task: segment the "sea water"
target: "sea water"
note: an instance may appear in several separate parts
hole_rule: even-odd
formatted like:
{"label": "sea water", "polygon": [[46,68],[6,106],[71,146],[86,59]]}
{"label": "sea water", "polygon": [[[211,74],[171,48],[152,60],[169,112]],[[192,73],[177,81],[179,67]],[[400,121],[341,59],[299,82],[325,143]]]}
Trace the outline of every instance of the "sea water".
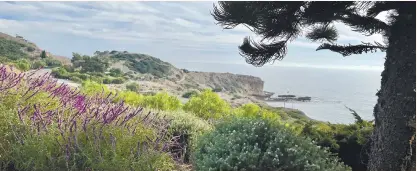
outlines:
{"label": "sea water", "polygon": [[264,82],[264,90],[273,92],[277,95],[290,94],[298,96],[309,96],[313,99],[309,102],[267,102],[271,106],[292,108],[301,110],[309,117],[313,119],[335,123],[350,123],[354,122],[354,118],[351,113],[346,107],[353,109],[364,119],[369,120],[373,120],[373,108],[377,100],[376,94],[380,86],[380,71],[376,70],[335,69],[299,67],[285,67],[275,66],[255,67],[247,65],[229,64],[217,64],[189,63],[185,64],[177,63],[178,67],[186,68],[190,70],[198,71],[217,72],[228,72],[238,74],[245,74],[260,77]]}

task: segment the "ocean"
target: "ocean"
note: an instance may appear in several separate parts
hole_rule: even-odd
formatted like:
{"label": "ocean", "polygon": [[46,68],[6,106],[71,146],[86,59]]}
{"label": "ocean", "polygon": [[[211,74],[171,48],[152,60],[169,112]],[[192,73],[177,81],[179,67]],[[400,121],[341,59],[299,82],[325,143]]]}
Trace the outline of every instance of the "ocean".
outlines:
{"label": "ocean", "polygon": [[284,104],[283,102],[270,102],[269,105],[279,107],[284,107],[298,109],[302,111],[309,117],[313,119],[335,123],[342,123],[346,124],[354,122],[354,118],[351,113],[345,106],[354,110],[364,119],[369,120],[373,120],[373,108],[377,100],[376,94],[380,86],[381,71],[375,70],[333,69],[298,67],[267,66],[261,67],[255,67],[247,65],[237,64],[221,64],[199,63],[175,63],[178,68],[184,68],[195,71],[220,72],[230,72],[230,73],[251,75],[259,77],[264,81],[264,90],[278,94],[293,94],[297,96],[309,96],[313,99],[309,102],[288,102]]}

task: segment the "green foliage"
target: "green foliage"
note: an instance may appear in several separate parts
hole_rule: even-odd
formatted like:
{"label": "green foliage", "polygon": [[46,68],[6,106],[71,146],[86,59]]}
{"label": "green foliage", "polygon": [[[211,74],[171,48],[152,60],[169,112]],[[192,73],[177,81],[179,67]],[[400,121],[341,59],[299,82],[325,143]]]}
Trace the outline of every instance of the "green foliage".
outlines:
{"label": "green foliage", "polygon": [[33,62],[31,68],[33,69],[37,69],[42,67],[42,68],[47,66],[47,64],[43,61],[40,60]]}
{"label": "green foliage", "polygon": [[84,81],[78,77],[74,76],[70,76],[69,79],[70,80],[78,83],[82,83]]}
{"label": "green foliage", "polygon": [[279,114],[277,113],[275,113],[266,109],[263,109],[257,105],[252,103],[250,103],[248,104],[242,105],[241,107],[234,109],[234,115],[238,117],[250,118],[253,119],[260,118],[265,119],[271,122],[278,123],[280,122],[281,118]]}
{"label": "green foliage", "polygon": [[168,93],[164,92],[160,92],[155,95],[151,96],[145,96],[144,106],[149,108],[162,110],[167,111],[172,111],[179,110],[181,107],[181,102],[178,98],[174,96],[170,96]]}
{"label": "green foliage", "polygon": [[88,80],[83,82],[82,83],[81,92],[86,94],[89,95],[93,95],[98,94],[104,92],[106,94],[110,93],[111,91],[105,85],[92,81]]}
{"label": "green foliage", "polygon": [[197,148],[194,154],[194,159],[193,164],[196,170],[272,170],[296,170],[325,171],[349,170],[351,169],[338,162],[338,159],[334,157],[328,152],[315,145],[309,140],[295,135],[291,132],[282,127],[276,126],[265,120],[235,118],[223,123],[218,124],[213,132],[204,135],[197,144]]}
{"label": "green foliage", "polygon": [[369,139],[373,129],[372,123],[367,121],[360,122],[356,122],[355,124],[346,125],[342,124],[328,124],[320,122],[316,123],[310,121],[306,124],[301,133],[304,136],[310,137],[312,139],[320,146],[329,148],[330,152],[337,153],[342,160],[345,164],[351,166],[355,170],[366,170],[366,164],[368,159],[364,152],[368,150],[369,144],[367,145]]}
{"label": "green foliage", "polygon": [[40,58],[43,59],[47,58],[47,54],[46,54],[45,50],[43,50],[40,55]]}
{"label": "green foliage", "polygon": [[161,78],[169,74],[171,64],[161,61],[160,59],[149,56],[148,55],[138,54],[119,53],[117,54],[113,55],[112,54],[111,59],[120,60],[126,60],[127,62],[125,63],[131,70],[136,71],[143,74],[148,73],[160,78]]}
{"label": "green foliage", "polygon": [[62,66],[62,63],[58,60],[50,58],[43,58],[45,59],[41,59],[48,65],[46,66],[53,67],[58,67]]}
{"label": "green foliage", "polygon": [[80,54],[74,53],[73,52],[73,57],[71,60],[72,63],[75,68],[81,67],[81,72],[85,73],[88,72],[95,72],[104,73],[107,69],[109,65],[108,61],[102,59],[98,57],[91,57],[86,55],[82,56]]}
{"label": "green foliage", "polygon": [[112,79],[108,77],[104,77],[106,78],[103,78],[103,84],[111,84],[112,83]]}
{"label": "green foliage", "polygon": [[17,61],[15,65],[17,69],[21,70],[22,71],[28,71],[30,68],[30,64],[28,60],[24,59],[21,59]]}
{"label": "green foliage", "polygon": [[[208,132],[213,130],[213,126],[206,121],[190,113],[182,111],[171,111],[167,112],[162,110],[161,116],[165,116],[172,120],[170,130],[170,134],[174,136],[179,136],[179,141],[180,147],[171,149],[171,153],[176,153],[176,155],[180,161],[187,163],[190,161],[190,154],[195,148],[196,143],[201,135]],[[152,112],[157,112],[156,110]]]}
{"label": "green foliage", "polygon": [[133,82],[131,83],[126,85],[126,89],[130,91],[137,92],[139,91],[139,84],[135,82]]}
{"label": "green foliage", "polygon": [[64,79],[69,79],[70,77],[69,73],[63,68],[61,67],[56,68],[52,69],[51,73],[54,77]]}
{"label": "green foliage", "polygon": [[211,91],[216,92],[221,92],[222,90],[222,88],[218,87],[216,87]]}
{"label": "green foliage", "polygon": [[127,104],[134,106],[140,106],[144,105],[145,100],[145,96],[142,95],[132,91],[121,91],[119,92],[118,93],[118,97],[116,99],[117,101],[121,101],[122,100]]}
{"label": "green foliage", "polygon": [[186,111],[196,114],[196,115],[205,119],[215,118],[220,118],[224,116],[228,115],[231,109],[230,105],[225,101],[219,97],[219,95],[213,92],[209,89],[206,89],[200,94],[196,96],[191,97],[191,99],[184,105],[183,109]]}
{"label": "green foliage", "polygon": [[113,68],[108,72],[110,72],[109,75],[115,77],[119,77],[123,76],[123,72],[118,68]]}
{"label": "green foliage", "polygon": [[34,47],[29,46],[28,48],[27,46],[27,51],[30,52],[32,52],[36,50]]}
{"label": "green foliage", "polygon": [[6,57],[8,59],[12,60],[16,60],[24,58],[29,58],[27,57],[29,56],[20,49],[26,46],[23,44],[18,43],[14,41],[1,38],[0,39],[0,56]]}
{"label": "green foliage", "polygon": [[114,84],[122,84],[126,81],[125,80],[124,78],[114,78],[116,79],[112,79],[111,83]]}
{"label": "green foliage", "polygon": [[182,95],[183,98],[190,98],[199,94],[199,92],[194,90],[187,92]]}

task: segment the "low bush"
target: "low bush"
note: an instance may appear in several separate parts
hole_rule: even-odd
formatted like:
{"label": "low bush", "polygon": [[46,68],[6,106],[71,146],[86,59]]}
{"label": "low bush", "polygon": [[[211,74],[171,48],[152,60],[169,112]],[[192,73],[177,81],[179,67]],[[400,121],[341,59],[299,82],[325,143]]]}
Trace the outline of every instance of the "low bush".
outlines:
{"label": "low bush", "polygon": [[81,88],[81,92],[86,94],[89,95],[94,95],[99,94],[103,92],[103,93],[107,94],[111,92],[107,87],[107,86],[104,85],[93,81],[88,80],[83,82],[82,83]]}
{"label": "low bush", "polygon": [[187,92],[182,95],[183,98],[192,98],[190,97],[195,96],[199,94],[199,92],[194,90],[192,91]]}
{"label": "low bush", "polygon": [[111,83],[114,84],[123,84],[125,81],[125,79],[121,78],[114,78],[116,79],[112,79]]}
{"label": "low bush", "polygon": [[78,77],[74,76],[70,76],[69,79],[70,80],[71,80],[78,83],[82,83],[83,80]]}
{"label": "low bush", "polygon": [[174,96],[170,96],[168,93],[164,92],[160,92],[152,96],[145,96],[144,103],[144,107],[148,107],[149,108],[162,110],[167,111],[173,111],[178,110],[180,109],[182,104],[180,100],[178,98]]}
{"label": "low bush", "polygon": [[[309,137],[312,139],[320,146],[329,148],[330,151],[337,154],[345,164],[350,166],[354,170],[366,170],[367,168],[368,156],[366,155],[369,150],[370,144],[368,141],[372,133],[373,127],[372,122],[363,120],[357,117],[355,123],[347,125],[343,124],[333,124],[320,122],[318,123],[311,121],[306,124],[302,130],[301,135]],[[358,116],[355,111],[353,114]]]}
{"label": "low bush", "polygon": [[172,120],[170,130],[170,134],[178,139],[178,146],[173,147],[169,150],[177,160],[184,163],[189,163],[191,159],[190,157],[192,152],[195,148],[196,143],[201,135],[208,132],[213,130],[213,126],[206,121],[190,113],[182,111],[162,111],[150,110],[153,112],[160,112],[160,116],[166,116],[167,118]]}
{"label": "low bush", "polygon": [[42,68],[47,66],[47,64],[43,61],[39,60],[34,62],[33,62],[31,66],[32,69],[37,69]]}
{"label": "low bush", "polygon": [[193,164],[196,170],[261,170],[265,171],[280,170],[298,170],[321,171],[345,171],[350,169],[341,163],[328,152],[315,145],[309,140],[295,135],[290,131],[286,130],[285,128],[276,126],[264,120],[241,118],[235,118],[218,124],[213,132],[203,135],[198,141],[195,152],[193,154],[194,159]]}
{"label": "low bush", "polygon": [[259,118],[265,119],[272,122],[277,123],[279,123],[281,119],[279,114],[277,113],[275,113],[266,109],[263,109],[257,105],[252,103],[247,103],[249,104],[242,105],[241,107],[234,109],[233,114],[238,117],[242,117],[254,119]]}
{"label": "low bush", "polygon": [[135,82],[131,83],[126,85],[126,89],[130,91],[137,92],[139,91],[139,84]]}
{"label": "low bush", "polygon": [[27,71],[29,70],[31,65],[30,64],[28,60],[24,59],[21,59],[17,61],[15,65],[17,69],[21,70],[22,71]]}
{"label": "low bush", "polygon": [[123,72],[118,68],[113,68],[108,72],[110,72],[109,75],[115,77],[119,77],[123,76]]}
{"label": "low bush", "polygon": [[143,106],[145,102],[145,96],[142,95],[132,91],[122,91],[118,92],[118,97],[115,99],[119,101],[123,101],[127,104],[134,106]]}
{"label": "low bush", "polygon": [[105,77],[103,80],[103,84],[111,84],[112,83],[112,79],[108,77]]}
{"label": "low bush", "polygon": [[62,66],[62,63],[58,60],[50,58],[46,57],[48,58],[41,59],[48,65],[46,66],[53,67],[58,67]]}
{"label": "low bush", "polygon": [[200,94],[196,96],[191,97],[191,99],[184,105],[183,109],[205,119],[213,119],[220,118],[229,114],[231,109],[230,105],[225,101],[219,97],[219,95],[213,92],[209,89],[206,89]]}

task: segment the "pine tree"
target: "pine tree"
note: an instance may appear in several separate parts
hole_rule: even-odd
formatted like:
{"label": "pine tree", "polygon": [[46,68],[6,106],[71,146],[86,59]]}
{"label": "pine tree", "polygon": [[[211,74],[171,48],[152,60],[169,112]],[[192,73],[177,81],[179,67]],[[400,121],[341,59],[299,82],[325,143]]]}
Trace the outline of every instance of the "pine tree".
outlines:
{"label": "pine tree", "polygon": [[[310,30],[304,35],[309,40],[323,42],[316,50],[330,50],[346,56],[378,51],[386,52],[386,58],[382,74],[381,87],[377,94],[378,100],[374,108],[375,128],[371,140],[371,150],[369,155],[368,170],[377,171],[415,170],[415,124],[409,124],[415,122],[416,110],[415,106],[416,62],[416,55],[415,51],[416,43],[416,2],[392,1],[377,1],[369,2],[339,1],[335,2],[327,1],[295,1],[287,2],[283,1],[253,2],[248,1],[242,2],[232,1],[234,2],[219,2],[214,8],[212,15],[219,25],[226,29],[231,29],[241,24],[271,43],[255,42],[249,37],[244,38],[243,43],[239,46],[240,54],[245,58],[247,63],[257,66],[262,66],[269,62],[283,59],[287,52],[287,44],[298,37],[302,36],[303,31]],[[385,42],[365,42],[355,45],[339,45],[335,43],[338,37],[338,31],[334,26],[334,22],[341,22],[349,26],[355,31],[368,35],[381,34],[385,37]],[[389,22],[383,22],[375,17],[383,11],[389,11]]]}
{"label": "pine tree", "polygon": [[40,57],[43,59],[47,58],[47,56],[45,51],[44,49],[41,53]]}

